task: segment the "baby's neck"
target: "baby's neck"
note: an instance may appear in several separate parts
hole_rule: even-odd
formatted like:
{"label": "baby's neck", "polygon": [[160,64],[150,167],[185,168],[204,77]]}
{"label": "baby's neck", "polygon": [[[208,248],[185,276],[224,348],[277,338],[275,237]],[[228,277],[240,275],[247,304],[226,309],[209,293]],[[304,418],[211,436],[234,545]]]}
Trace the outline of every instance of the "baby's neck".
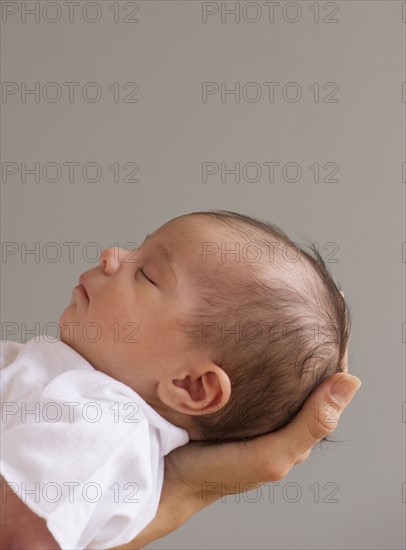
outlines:
{"label": "baby's neck", "polygon": [[192,422],[192,418],[190,415],[186,415],[166,406],[162,403],[158,397],[155,398],[151,397],[141,397],[159,414],[171,423],[177,426],[186,430],[189,434],[190,440],[197,440],[201,439],[199,432],[195,429]]}

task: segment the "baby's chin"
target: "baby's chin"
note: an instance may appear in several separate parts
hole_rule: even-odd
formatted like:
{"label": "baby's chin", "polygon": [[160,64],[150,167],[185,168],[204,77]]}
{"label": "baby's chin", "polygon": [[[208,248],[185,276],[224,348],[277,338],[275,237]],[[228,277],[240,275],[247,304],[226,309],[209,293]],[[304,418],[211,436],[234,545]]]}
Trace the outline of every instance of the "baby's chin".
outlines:
{"label": "baby's chin", "polygon": [[62,330],[61,325],[60,328],[60,341],[67,345],[76,351],[80,352],[76,349],[76,348],[74,344],[74,339],[69,339],[67,334]]}
{"label": "baby's chin", "polygon": [[67,309],[68,311],[69,305],[61,314],[58,320],[59,329],[60,339],[66,343],[65,341],[67,338],[66,334],[67,336],[66,326],[65,324],[68,320]]}
{"label": "baby's chin", "polygon": [[72,334],[72,330],[71,321],[70,324],[68,320],[70,315],[67,315],[68,306],[61,315],[58,321],[59,329],[59,333],[60,341],[64,343],[77,351],[77,346],[75,346],[75,341],[74,334]]}

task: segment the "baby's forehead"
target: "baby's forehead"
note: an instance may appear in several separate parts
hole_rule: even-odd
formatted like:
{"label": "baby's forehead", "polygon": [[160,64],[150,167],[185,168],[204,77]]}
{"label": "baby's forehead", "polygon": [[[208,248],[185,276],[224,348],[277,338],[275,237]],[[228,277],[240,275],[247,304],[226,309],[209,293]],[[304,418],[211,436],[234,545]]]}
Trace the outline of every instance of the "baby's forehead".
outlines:
{"label": "baby's forehead", "polygon": [[244,252],[252,256],[253,248],[262,246],[269,249],[271,244],[277,247],[279,239],[276,236],[268,235],[254,228],[247,227],[247,225],[237,221],[226,223],[211,217],[197,214],[188,214],[180,216],[169,221],[164,224],[154,232],[154,235],[164,238],[175,239],[178,243],[187,242],[203,243],[210,242],[217,245],[226,252],[229,248],[232,251],[244,248]]}
{"label": "baby's forehead", "polygon": [[175,232],[186,228],[193,231],[193,233],[198,234],[206,232],[215,226],[214,220],[207,216],[200,216],[196,214],[185,214],[172,219],[168,221],[163,224],[157,229],[155,233],[163,234]]}
{"label": "baby's forehead", "polygon": [[151,235],[156,239],[161,241],[172,248],[174,253],[181,250],[187,246],[189,250],[193,249],[200,251],[209,243],[220,246],[222,242],[230,242],[235,240],[226,227],[218,227],[210,218],[202,219],[195,215],[190,214],[175,218],[165,223]]}
{"label": "baby's forehead", "polygon": [[243,274],[248,277],[264,280],[271,278],[282,279],[293,285],[300,283],[306,285],[305,280],[315,279],[314,269],[304,254],[300,246],[289,239],[284,238],[271,231],[265,231],[236,220],[226,223],[222,222],[210,217],[192,213],[180,216],[165,223],[153,234],[167,242],[175,255],[179,252],[182,256],[190,255],[190,260],[197,263],[197,268],[213,266],[221,268],[221,275]]}
{"label": "baby's forehead", "polygon": [[253,278],[258,275],[258,270],[268,272],[277,270],[280,275],[284,272],[291,273],[298,258],[298,253],[293,250],[288,251],[284,242],[275,235],[253,228],[241,223],[224,224],[205,216],[189,214],[171,220],[163,225],[153,234],[156,239],[162,241],[172,249],[175,255],[184,253],[188,254],[204,267],[215,266],[222,267],[222,276],[228,272],[235,273],[241,270],[248,276],[249,272]]}

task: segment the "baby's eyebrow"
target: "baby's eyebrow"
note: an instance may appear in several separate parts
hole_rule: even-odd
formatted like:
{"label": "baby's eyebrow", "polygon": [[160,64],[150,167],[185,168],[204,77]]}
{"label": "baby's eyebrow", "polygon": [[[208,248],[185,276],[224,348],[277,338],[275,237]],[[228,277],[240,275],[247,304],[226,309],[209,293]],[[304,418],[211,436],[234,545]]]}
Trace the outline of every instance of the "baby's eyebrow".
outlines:
{"label": "baby's eyebrow", "polygon": [[[173,255],[171,251],[162,243],[157,243],[157,248],[158,250],[169,265],[173,263]],[[151,237],[148,233],[145,238],[144,243]]]}

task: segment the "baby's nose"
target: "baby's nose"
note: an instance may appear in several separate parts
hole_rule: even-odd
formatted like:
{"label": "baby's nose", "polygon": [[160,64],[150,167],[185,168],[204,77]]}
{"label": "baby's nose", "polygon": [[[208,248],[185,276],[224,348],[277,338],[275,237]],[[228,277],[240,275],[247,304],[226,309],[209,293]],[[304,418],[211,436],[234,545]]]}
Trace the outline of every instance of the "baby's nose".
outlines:
{"label": "baby's nose", "polygon": [[103,250],[100,257],[100,265],[102,269],[106,274],[111,275],[118,271],[125,257],[129,252],[121,248],[116,247],[112,247]]}

